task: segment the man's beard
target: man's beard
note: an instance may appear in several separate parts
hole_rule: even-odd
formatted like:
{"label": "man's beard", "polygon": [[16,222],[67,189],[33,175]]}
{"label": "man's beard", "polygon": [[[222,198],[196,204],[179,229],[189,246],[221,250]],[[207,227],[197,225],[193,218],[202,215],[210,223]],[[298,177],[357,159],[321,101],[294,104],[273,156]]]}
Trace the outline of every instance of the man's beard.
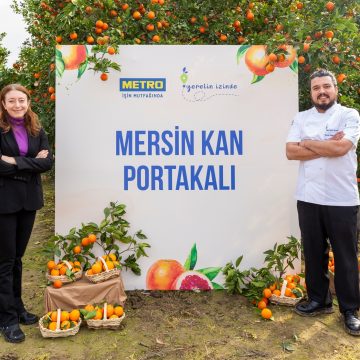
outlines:
{"label": "man's beard", "polygon": [[335,98],[334,100],[333,100],[328,103],[324,104],[320,104],[316,103],[312,100],[312,102],[315,107],[315,108],[325,111],[334,105],[334,104],[336,100]]}

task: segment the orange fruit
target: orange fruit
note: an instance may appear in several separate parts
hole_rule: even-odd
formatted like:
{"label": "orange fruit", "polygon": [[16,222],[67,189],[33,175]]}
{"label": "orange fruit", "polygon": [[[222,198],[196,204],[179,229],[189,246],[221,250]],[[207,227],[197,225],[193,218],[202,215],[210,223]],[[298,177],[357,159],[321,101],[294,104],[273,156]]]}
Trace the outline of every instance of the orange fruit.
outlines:
{"label": "orange fruit", "polygon": [[94,316],[93,320],[101,320],[103,318],[103,314],[102,314],[101,310],[97,310],[96,313],[95,318]]}
{"label": "orange fruit", "polygon": [[268,57],[268,58],[270,62],[275,62],[277,59],[277,55],[273,53],[270,53]]}
{"label": "orange fruit", "polygon": [[109,27],[109,25],[108,24],[104,22],[102,28],[105,32]]}
{"label": "orange fruit", "polygon": [[155,18],[155,12],[151,11],[149,11],[147,15],[148,18],[152,20],[153,19]]}
{"label": "orange fruit", "polygon": [[52,322],[56,322],[57,320],[57,311],[53,311],[50,316]]}
{"label": "orange fruit", "polygon": [[281,24],[277,24],[275,28],[276,32],[279,32],[283,30],[284,28],[285,27]]}
{"label": "orange fruit", "polygon": [[78,261],[74,261],[74,262],[73,266],[77,267],[81,267],[81,263]]}
{"label": "orange fruit", "polygon": [[333,2],[329,1],[325,6],[328,11],[330,12],[334,10],[335,6],[335,4]]}
{"label": "orange fruit", "polygon": [[92,276],[93,274],[93,273],[92,269],[88,269],[87,271],[87,275]]}
{"label": "orange fruit", "polygon": [[109,14],[110,14],[111,17],[116,17],[118,14],[116,10],[110,10]]}
{"label": "orange fruit", "polygon": [[291,275],[286,275],[285,280],[289,283],[293,282],[293,276]]}
{"label": "orange fruit", "polygon": [[122,306],[116,306],[114,309],[114,314],[115,314],[119,317],[121,317],[123,315],[124,311]]}
{"label": "orange fruit", "polygon": [[57,323],[52,321],[52,322],[49,323],[48,328],[49,330],[54,331],[56,330],[57,324]]}
{"label": "orange fruit", "polygon": [[261,300],[262,301],[266,303],[267,305],[269,302],[268,298],[263,297]]}
{"label": "orange fruit", "polygon": [[134,11],[133,15],[131,16],[136,20],[140,20],[142,16],[140,12],[138,11]]}
{"label": "orange fruit", "polygon": [[259,301],[258,305],[256,306],[261,310],[263,309],[266,308],[267,304],[263,301]]}
{"label": "orange fruit", "polygon": [[287,286],[287,288],[291,289],[291,290],[296,288],[296,284],[294,283],[288,283]]}
{"label": "orange fruit", "polygon": [[279,296],[281,295],[281,291],[277,289],[276,288],[273,292],[274,295]]}
{"label": "orange fruit", "polygon": [[75,246],[73,250],[73,251],[75,254],[79,254],[81,251],[81,247],[79,246]]}
{"label": "orange fruit", "polygon": [[60,325],[60,327],[62,330],[66,330],[70,328],[71,325],[69,321],[67,320],[63,321],[62,321]]}
{"label": "orange fruit", "polygon": [[306,52],[308,52],[310,48],[310,44],[308,43],[304,43],[303,47],[303,51]]}
{"label": "orange fruit", "polygon": [[116,315],[114,314],[110,316],[109,319],[111,319],[120,318]]}
{"label": "orange fruit", "polygon": [[108,318],[112,315],[114,314],[114,309],[113,305],[109,304],[107,306],[107,318]]}
{"label": "orange fruit", "polygon": [[285,296],[290,297],[291,297],[292,293],[291,289],[287,288],[285,290]]}
{"label": "orange fruit", "polygon": [[246,17],[249,21],[253,21],[254,19],[254,14],[250,11],[248,11],[246,15]]}
{"label": "orange fruit", "polygon": [[301,64],[305,63],[305,61],[306,61],[304,56],[299,56],[298,59],[298,63]]}
{"label": "orange fruit", "polygon": [[102,73],[100,77],[101,80],[103,81],[107,81],[108,79],[108,75],[106,73]]}
{"label": "orange fruit", "polygon": [[272,317],[272,313],[270,309],[266,308],[264,308],[261,312],[261,316],[265,319],[270,319]]}
{"label": "orange fruit", "polygon": [[88,237],[91,243],[97,242],[96,241],[96,235],[93,234],[89,234]]}
{"label": "orange fruit", "polygon": [[274,283],[270,285],[269,288],[272,292],[276,289],[276,284]]}
{"label": "orange fruit", "polygon": [[270,73],[274,71],[275,67],[272,63],[268,63],[270,64],[267,64],[265,68],[268,73]]}
{"label": "orange fruit", "polygon": [[154,30],[155,26],[152,24],[147,24],[146,26],[146,30],[150,32]]}
{"label": "orange fruit", "polygon": [[[106,261],[106,264],[108,268],[108,270],[111,270],[115,268],[113,267],[115,267],[113,262],[111,261]],[[103,264],[103,271],[105,271],[105,267]]]}
{"label": "orange fruit", "polygon": [[65,311],[61,311],[61,316],[60,320],[61,322],[69,320],[69,312]]}
{"label": "orange fruit", "polygon": [[61,43],[62,41],[62,36],[56,36],[55,40],[56,40],[57,43]]}
{"label": "orange fruit", "polygon": [[102,20],[97,20],[95,26],[98,28],[102,28],[104,23],[103,22]]}
{"label": "orange fruit", "polygon": [[47,267],[50,271],[51,270],[55,268],[56,264],[53,260],[50,260],[49,262],[48,260]]}
{"label": "orange fruit", "polygon": [[263,296],[266,298],[270,298],[272,294],[271,290],[269,288],[265,288],[263,291]]}
{"label": "orange fruit", "polygon": [[122,10],[126,11],[129,7],[130,6],[126,3],[121,6],[122,8]]}
{"label": "orange fruit", "polygon": [[159,35],[155,35],[152,37],[152,41],[156,42],[160,42],[160,36]]}
{"label": "orange fruit", "polygon": [[97,274],[101,272],[102,270],[102,266],[98,263],[96,263],[92,265],[91,269],[93,274]]}
{"label": "orange fruit", "polygon": [[304,6],[303,3],[299,2],[296,4],[297,9],[301,10],[303,7]]}
{"label": "orange fruit", "polygon": [[71,40],[76,40],[78,36],[76,32],[74,32],[69,35],[69,36]]}
{"label": "orange fruit", "polygon": [[[339,64],[340,62],[340,58],[336,55],[332,57],[332,62],[335,64]],[[330,254],[329,252],[329,256],[330,258]]]}
{"label": "orange fruit", "polygon": [[176,260],[165,260],[161,259],[152,264],[148,271],[147,270],[146,283],[147,289],[152,290],[171,290],[173,284],[176,278],[185,271],[182,265]]}
{"label": "orange fruit", "polygon": [[114,253],[110,253],[109,256],[110,260],[112,261],[116,261],[117,259],[116,255]]}
{"label": "orange fruit", "polygon": [[55,93],[55,88],[53,87],[49,87],[48,90],[49,93],[51,94]]}
{"label": "orange fruit", "polygon": [[227,36],[225,34],[221,34],[220,37],[220,41],[226,42],[227,40]]}
{"label": "orange fruit", "polygon": [[94,310],[94,306],[90,304],[88,304],[83,308],[87,311],[90,312]]}
{"label": "orange fruit", "polygon": [[334,32],[330,30],[329,30],[325,32],[325,37],[329,39],[332,39],[334,36]]}
{"label": "orange fruit", "polygon": [[75,309],[71,311],[69,315],[69,319],[73,321],[78,321],[80,317],[80,311],[76,309]]}
{"label": "orange fruit", "polygon": [[66,267],[65,265],[61,267],[59,271],[60,276],[61,275],[65,275],[68,268],[67,269],[67,265]]}
{"label": "orange fruit", "polygon": [[108,47],[107,52],[109,53],[107,54],[114,55],[116,51],[115,50],[113,47]]}
{"label": "orange fruit", "polygon": [[337,78],[338,83],[341,83],[345,80],[346,76],[346,75],[342,73],[338,75]]}
{"label": "orange fruit", "polygon": [[52,269],[50,273],[52,277],[53,276],[59,276],[60,274],[59,275],[59,270],[55,269]]}

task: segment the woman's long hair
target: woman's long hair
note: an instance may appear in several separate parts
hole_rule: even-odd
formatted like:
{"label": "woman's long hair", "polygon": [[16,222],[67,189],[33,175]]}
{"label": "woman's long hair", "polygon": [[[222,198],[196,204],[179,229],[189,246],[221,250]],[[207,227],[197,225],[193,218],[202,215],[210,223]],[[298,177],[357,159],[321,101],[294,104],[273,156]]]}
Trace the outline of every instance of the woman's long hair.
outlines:
{"label": "woman's long hair", "polygon": [[0,128],[4,132],[8,132],[11,127],[8,118],[8,113],[5,108],[3,104],[5,103],[5,98],[7,93],[14,90],[19,91],[25,94],[29,103],[28,109],[24,117],[25,122],[24,124],[26,129],[29,134],[33,136],[38,136],[41,126],[37,115],[32,111],[31,107],[30,98],[30,94],[28,90],[23,86],[19,84],[9,84],[3,88],[0,94]]}

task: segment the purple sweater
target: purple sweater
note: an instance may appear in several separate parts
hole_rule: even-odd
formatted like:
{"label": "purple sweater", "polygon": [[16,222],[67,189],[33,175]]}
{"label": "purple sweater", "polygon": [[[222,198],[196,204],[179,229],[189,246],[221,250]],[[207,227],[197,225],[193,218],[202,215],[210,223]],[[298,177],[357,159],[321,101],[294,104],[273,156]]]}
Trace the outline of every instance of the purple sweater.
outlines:
{"label": "purple sweater", "polygon": [[28,136],[27,131],[24,124],[25,121],[24,118],[18,118],[20,119],[9,117],[9,122],[11,126],[14,136],[19,148],[20,156],[24,156],[27,154],[28,150]]}

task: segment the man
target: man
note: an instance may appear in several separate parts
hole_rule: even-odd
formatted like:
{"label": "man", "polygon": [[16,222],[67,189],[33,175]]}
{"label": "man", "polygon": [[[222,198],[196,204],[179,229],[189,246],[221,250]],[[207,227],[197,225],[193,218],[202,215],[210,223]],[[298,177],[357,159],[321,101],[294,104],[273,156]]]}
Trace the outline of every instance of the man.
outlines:
{"label": "man", "polygon": [[360,120],[358,111],[336,104],[338,90],[335,76],[330,72],[322,69],[313,73],[310,78],[310,95],[314,107],[296,115],[287,138],[286,153],[288,160],[300,160],[298,180],[296,194],[299,222],[304,249],[305,267],[305,277],[309,301],[300,303],[295,308],[296,313],[303,316],[314,316],[320,314],[333,312],[331,295],[329,291],[328,261],[329,248],[328,239],[333,250],[335,261],[335,288],[346,332],[353,335],[360,335],[360,321],[357,315],[360,306],[359,277],[357,254],[357,233],[356,228],[359,197],[356,179],[357,160],[356,155],[356,148],[360,135]]}

